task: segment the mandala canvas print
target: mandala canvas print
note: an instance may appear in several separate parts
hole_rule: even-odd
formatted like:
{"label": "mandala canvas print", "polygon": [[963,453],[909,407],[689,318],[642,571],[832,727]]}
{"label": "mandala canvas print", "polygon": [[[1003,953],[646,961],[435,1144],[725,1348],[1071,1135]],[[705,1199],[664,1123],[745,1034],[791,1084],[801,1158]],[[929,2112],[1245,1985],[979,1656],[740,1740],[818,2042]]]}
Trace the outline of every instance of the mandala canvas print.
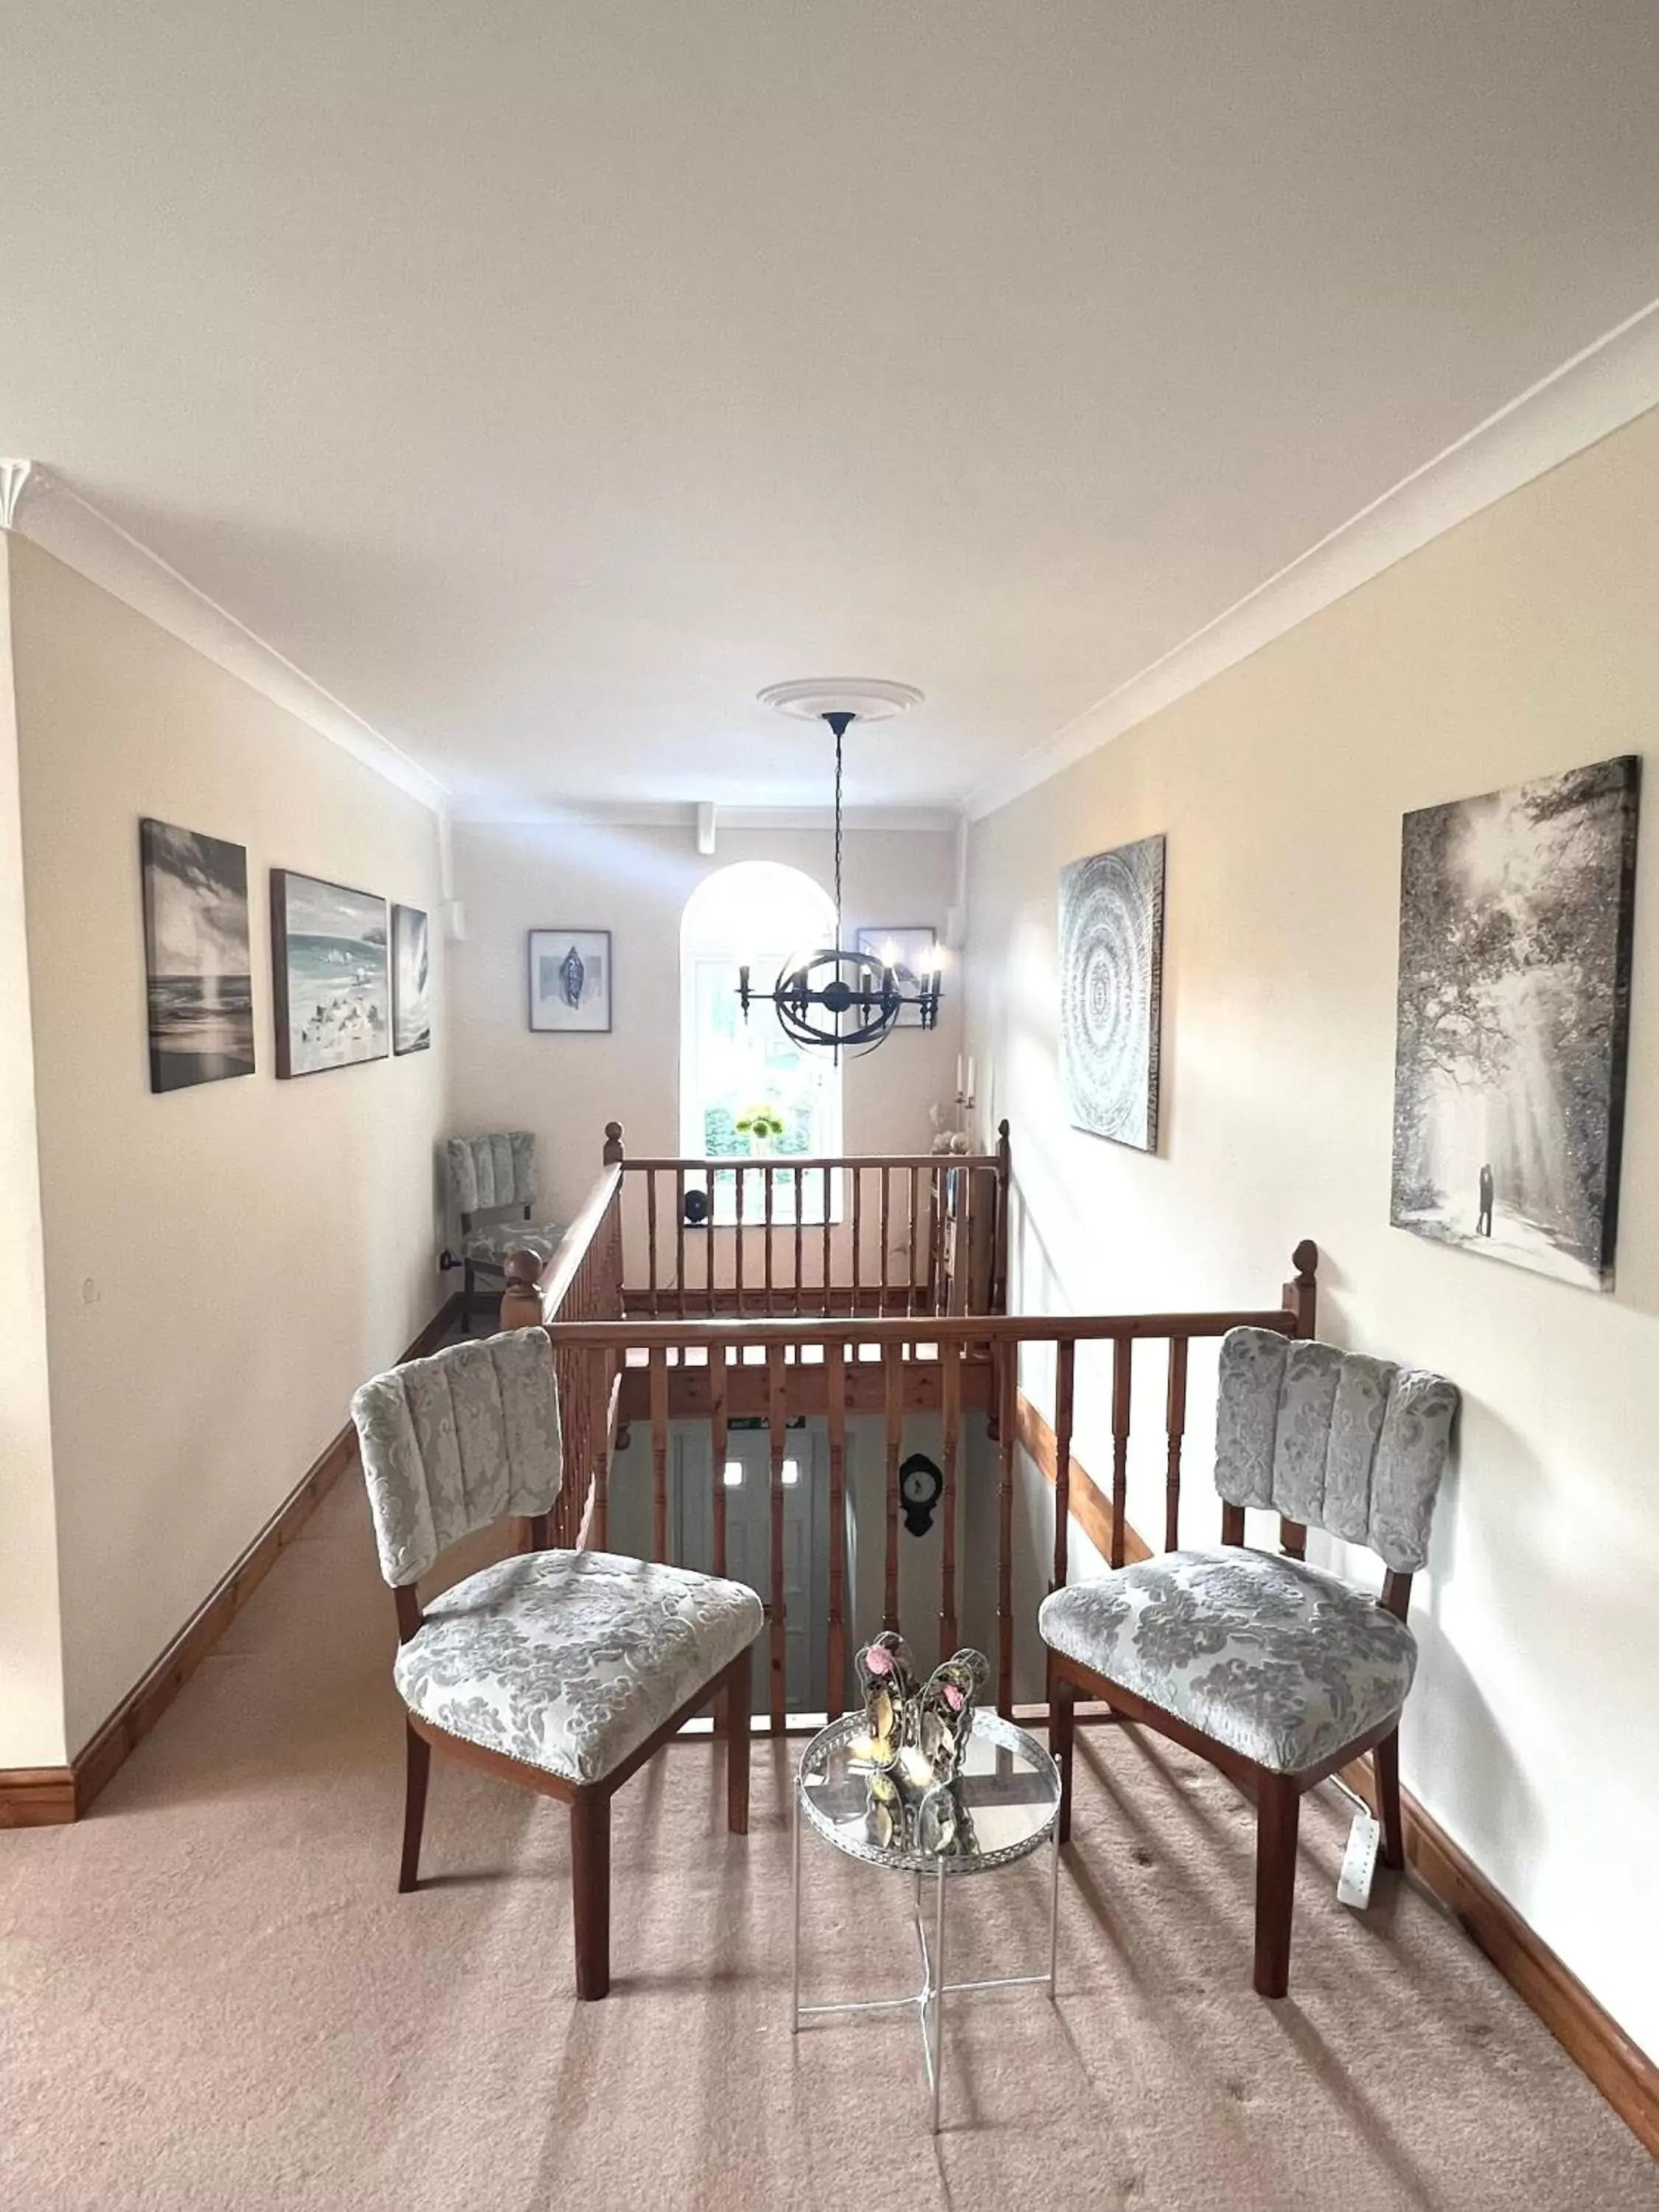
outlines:
{"label": "mandala canvas print", "polygon": [[1061,872],[1060,885],[1060,1054],[1062,1083],[1070,1119],[1077,1127],[1146,1151],[1157,1151],[1165,840],[1161,834],[1073,863]]}
{"label": "mandala canvas print", "polygon": [[1639,761],[1626,756],[1490,794],[1413,811],[1404,818],[1391,1221],[1396,1226],[1589,1288],[1612,1288],[1626,1061]]}

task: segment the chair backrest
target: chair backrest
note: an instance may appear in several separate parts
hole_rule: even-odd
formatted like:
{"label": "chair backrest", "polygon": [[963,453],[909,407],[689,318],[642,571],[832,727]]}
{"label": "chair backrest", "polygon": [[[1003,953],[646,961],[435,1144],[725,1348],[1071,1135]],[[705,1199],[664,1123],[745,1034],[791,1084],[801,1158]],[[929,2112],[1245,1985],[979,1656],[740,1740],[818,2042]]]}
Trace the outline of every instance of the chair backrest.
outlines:
{"label": "chair backrest", "polygon": [[552,1358],[547,1334],[538,1327],[457,1345],[375,1376],[359,1389],[351,1401],[383,1577],[393,1588],[413,1583],[452,1543],[507,1515],[534,1517],[549,1511],[561,1488],[562,1452]]}
{"label": "chair backrest", "polygon": [[1265,1330],[1240,1328],[1227,1334],[1221,1344],[1215,1477],[1217,1490],[1230,1506],[1261,1508],[1376,1551],[1391,1571],[1409,1575],[1426,1565],[1430,1528],[1460,1394],[1442,1376]]}
{"label": "chair backrest", "polygon": [[527,1206],[534,1203],[534,1135],[530,1132],[514,1131],[474,1137],[451,1137],[446,1146],[452,1200],[463,1218],[501,1208]]}

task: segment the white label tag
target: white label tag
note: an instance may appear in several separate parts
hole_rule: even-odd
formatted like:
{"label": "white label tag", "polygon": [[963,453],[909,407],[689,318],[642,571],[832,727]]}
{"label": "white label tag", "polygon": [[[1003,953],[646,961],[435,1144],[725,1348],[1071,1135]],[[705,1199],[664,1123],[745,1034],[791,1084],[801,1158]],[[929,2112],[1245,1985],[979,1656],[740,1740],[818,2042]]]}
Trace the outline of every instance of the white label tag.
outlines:
{"label": "white label tag", "polygon": [[1368,1907],[1381,1841],[1380,1822],[1370,1814],[1360,1812],[1354,1816],[1338,1879],[1337,1892],[1339,1901],[1358,1911]]}

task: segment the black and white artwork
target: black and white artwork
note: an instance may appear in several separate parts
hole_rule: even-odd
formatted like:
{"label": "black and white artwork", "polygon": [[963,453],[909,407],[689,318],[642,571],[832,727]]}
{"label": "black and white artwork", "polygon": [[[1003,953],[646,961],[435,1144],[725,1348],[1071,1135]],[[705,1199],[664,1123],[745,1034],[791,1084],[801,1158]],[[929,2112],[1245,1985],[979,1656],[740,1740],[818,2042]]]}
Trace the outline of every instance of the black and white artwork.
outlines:
{"label": "black and white artwork", "polygon": [[1062,1084],[1070,1117],[1075,1127],[1146,1151],[1156,1151],[1158,1143],[1162,948],[1165,841],[1161,834],[1073,863],[1061,872],[1060,885],[1060,1054]]}
{"label": "black and white artwork", "polygon": [[277,1075],[289,1079],[384,1058],[389,1052],[388,949],[386,902],[380,896],[287,871],[272,870],[270,881]]}
{"label": "black and white artwork", "polygon": [[529,932],[529,1026],[532,1030],[561,1033],[608,1033],[611,1026],[611,933],[605,930],[547,928]]}
{"label": "black and white artwork", "polygon": [[1624,757],[1504,791],[1412,812],[1404,820],[1391,1220],[1395,1225],[1583,1286],[1612,1287],[1626,1072],[1639,761]]}
{"label": "black and white artwork", "polygon": [[148,817],[139,824],[147,970],[150,1087],[157,1094],[252,1073],[255,1065],[246,848]]}
{"label": "black and white artwork", "polygon": [[424,911],[394,902],[392,910],[392,1041],[394,1054],[402,1054],[429,1049],[431,1042],[428,916]]}
{"label": "black and white artwork", "polygon": [[936,930],[929,925],[861,927],[855,933],[855,950],[878,960],[893,970],[902,1002],[894,1024],[897,1028],[922,1027],[919,1000],[939,962]]}

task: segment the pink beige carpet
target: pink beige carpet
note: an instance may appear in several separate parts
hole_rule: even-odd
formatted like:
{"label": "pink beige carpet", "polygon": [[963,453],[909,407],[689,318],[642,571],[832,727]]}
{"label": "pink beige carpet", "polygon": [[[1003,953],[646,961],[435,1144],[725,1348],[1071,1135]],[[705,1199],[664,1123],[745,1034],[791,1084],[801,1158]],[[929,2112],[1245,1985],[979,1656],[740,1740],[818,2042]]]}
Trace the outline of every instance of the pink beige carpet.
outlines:
{"label": "pink beige carpet", "polygon": [[[258,2212],[528,2212],[541,2206],[932,2212],[1099,2206],[1261,2212],[1416,2206],[1470,2212],[1659,2207],[1659,2172],[1518,2000],[1426,1900],[1389,1879],[1363,1919],[1334,1901],[1344,1816],[1316,1805],[1306,1822],[1291,1998],[1267,2006],[1249,1991],[1250,1827],[1231,1791],[1194,1762],[1123,1732],[1089,1731],[1080,1753],[1077,1842],[1062,1877],[1060,2001],[1024,1990],[960,2000],[948,2026],[945,2132],[929,2139],[915,2028],[907,2015],[788,2031],[789,1899],[785,1749],[756,1744],[753,1833],[728,1838],[710,1747],[679,1744],[630,1785],[617,1803],[613,1996],[589,2008],[572,1997],[566,1838],[561,1810],[442,1762],[434,1766],[422,1893],[395,1895],[402,1734],[389,1680],[392,1609],[374,1573],[361,1490],[337,1489],[82,1826],[0,1836],[0,2205],[29,2212],[238,2207]],[[903,1885],[836,1858],[807,1841],[810,1996],[908,1987],[915,1970]],[[1040,1862],[964,1887],[952,1972],[1015,1972],[1042,1962],[1046,1901]]]}

